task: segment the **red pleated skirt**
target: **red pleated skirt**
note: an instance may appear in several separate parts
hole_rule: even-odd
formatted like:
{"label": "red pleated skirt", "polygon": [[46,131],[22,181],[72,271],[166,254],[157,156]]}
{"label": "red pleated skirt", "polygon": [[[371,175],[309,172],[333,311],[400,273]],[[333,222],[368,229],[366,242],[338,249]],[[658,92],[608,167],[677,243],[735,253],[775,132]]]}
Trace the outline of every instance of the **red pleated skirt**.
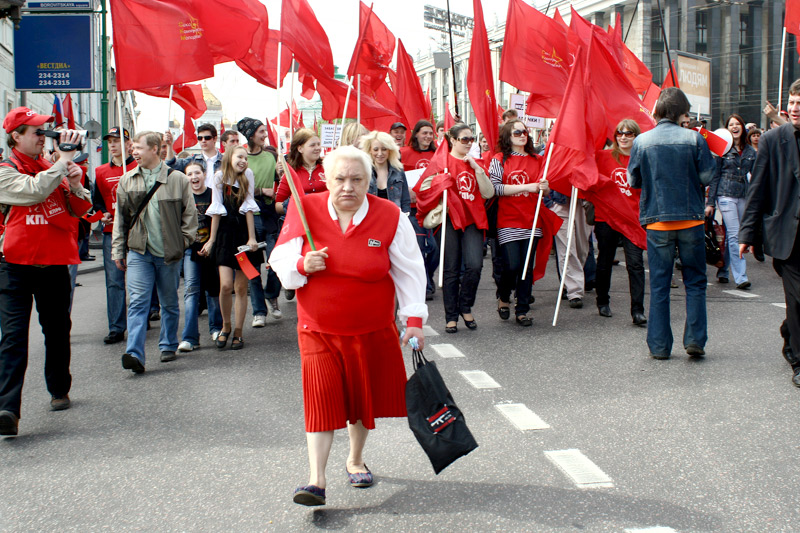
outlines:
{"label": "red pleated skirt", "polygon": [[407,416],[405,401],[406,374],[396,326],[392,324],[387,328],[366,334],[354,336],[335,335],[299,329],[298,340],[301,356],[302,376],[306,432],[320,432],[341,429],[360,420],[367,429],[375,429],[375,418]]}

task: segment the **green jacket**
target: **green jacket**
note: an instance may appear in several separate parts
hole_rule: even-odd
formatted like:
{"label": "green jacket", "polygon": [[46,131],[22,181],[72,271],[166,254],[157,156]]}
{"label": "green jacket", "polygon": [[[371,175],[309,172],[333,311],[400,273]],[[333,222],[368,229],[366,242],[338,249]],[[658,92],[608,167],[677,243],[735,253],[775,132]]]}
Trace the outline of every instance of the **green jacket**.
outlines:
{"label": "green jacket", "polygon": [[[166,165],[162,165],[161,173],[156,179],[162,184],[150,201],[158,201],[164,248],[164,259],[167,264],[183,259],[184,251],[195,241],[198,225],[197,213],[193,196],[188,179],[182,172],[172,170]],[[143,212],[130,230],[126,244],[125,236],[137,208],[148,192],[140,166],[126,173],[120,180],[117,189],[117,201],[113,231],[112,252],[112,260],[124,260],[127,248],[144,255],[147,248],[147,233]]]}

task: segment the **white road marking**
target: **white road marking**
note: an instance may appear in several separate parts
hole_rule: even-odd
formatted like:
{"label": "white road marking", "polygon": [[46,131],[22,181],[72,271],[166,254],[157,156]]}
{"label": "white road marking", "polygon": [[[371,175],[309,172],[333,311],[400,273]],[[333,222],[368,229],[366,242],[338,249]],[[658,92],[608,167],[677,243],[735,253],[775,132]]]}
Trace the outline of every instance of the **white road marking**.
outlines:
{"label": "white road marking", "polygon": [[632,528],[625,529],[625,533],[678,533],[673,528],[660,526],[654,526],[656,527],[640,528],[630,529]]}
{"label": "white road marking", "polygon": [[426,324],[426,325],[423,326],[423,332],[426,337],[429,336],[438,336],[439,334],[430,326]]}
{"label": "white road marking", "polygon": [[783,309],[786,309],[786,304],[784,303],[772,303],[772,305]]}
{"label": "white road marking", "polygon": [[441,357],[444,358],[462,358],[466,356],[452,344],[435,344],[430,347]]}
{"label": "white road marking", "polygon": [[567,476],[571,478],[578,488],[608,488],[613,487],[613,480],[579,450],[575,449],[566,449],[568,450],[548,451],[544,452],[547,458],[559,467]]}
{"label": "white road marking", "polygon": [[740,290],[723,290],[722,292],[736,296],[746,298],[752,298],[759,297],[759,295],[754,294]]}
{"label": "white road marking", "polygon": [[524,404],[519,403],[517,404],[499,404],[495,406],[505,417],[521,431],[547,429],[551,427]]}
{"label": "white road marking", "polygon": [[476,388],[480,389],[501,388],[500,384],[498,383],[485,372],[474,370],[472,371],[460,371],[460,374],[471,384]]}

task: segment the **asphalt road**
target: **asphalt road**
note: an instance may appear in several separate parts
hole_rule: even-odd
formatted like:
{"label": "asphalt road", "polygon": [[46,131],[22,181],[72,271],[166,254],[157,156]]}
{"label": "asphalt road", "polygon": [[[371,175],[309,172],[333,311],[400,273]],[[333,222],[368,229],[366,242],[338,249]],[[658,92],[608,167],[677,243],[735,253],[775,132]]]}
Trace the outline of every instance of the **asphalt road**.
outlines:
{"label": "asphalt road", "polygon": [[[73,314],[73,409],[51,413],[42,375],[44,346],[34,315],[19,438],[0,440],[0,531],[285,531],[346,530],[371,531],[800,531],[799,390],[791,385],[789,368],[780,355],[778,327],[784,315],[782,287],[769,262],[760,265],[750,258],[747,267],[753,287],[746,298],[710,279],[708,298],[710,338],[705,361],[689,361],[680,349],[684,310],[683,288],[673,289],[672,324],[678,341],[669,362],[649,359],[644,330],[630,324],[625,267],[614,267],[611,319],[598,316],[592,292],[582,310],[563,306],[557,327],[551,326],[557,288],[554,269],[535,287],[534,328],[523,328],[497,318],[488,258],[475,310],[479,329],[446,335],[440,292],[431,304],[430,326],[440,334],[428,336],[426,354],[435,360],[481,447],[436,476],[403,419],[382,420],[367,442],[366,461],[377,477],[374,488],[353,490],[346,483],[347,435],[337,431],[328,471],[327,506],[313,509],[291,503],[292,489],[308,480],[294,302],[281,301],[285,317],[257,330],[246,328],[244,351],[217,351],[206,334],[201,349],[170,363],[157,362],[157,327],[148,334],[148,369],[141,377],[120,368],[123,345],[105,346],[106,322],[103,272],[80,274]],[[482,371],[498,386],[478,390],[464,376],[471,371]],[[451,344],[459,357],[442,357],[432,345]],[[568,476],[563,456],[579,461],[577,478]]]}

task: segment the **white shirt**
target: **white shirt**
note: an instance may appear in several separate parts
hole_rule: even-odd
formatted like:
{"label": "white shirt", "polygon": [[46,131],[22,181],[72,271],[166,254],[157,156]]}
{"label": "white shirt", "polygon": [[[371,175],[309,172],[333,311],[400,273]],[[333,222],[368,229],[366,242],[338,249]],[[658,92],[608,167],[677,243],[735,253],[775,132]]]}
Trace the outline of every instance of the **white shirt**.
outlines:
{"label": "white shirt", "polygon": [[208,157],[204,152],[202,155],[205,161],[206,168],[206,172],[205,183],[207,187],[213,188],[214,184],[215,170],[214,171],[215,164],[218,159],[221,159],[222,155],[219,151],[214,156]]}
{"label": "white shirt", "polygon": [[[224,205],[222,190],[222,172],[218,171],[213,179],[211,187],[212,191],[212,202],[205,213],[209,216],[216,215],[227,216],[227,211]],[[254,212],[258,212],[259,208],[254,199],[254,175],[251,169],[247,168],[244,172],[248,182],[248,191],[244,201],[239,209],[240,214],[245,214],[250,211]],[[238,186],[235,182],[232,186],[238,188]]]}
{"label": "white shirt", "polygon": [[[399,216],[396,232],[388,251],[390,260],[390,275],[394,283],[399,306],[398,315],[402,323],[406,323],[408,317],[421,317],[424,324],[428,317],[428,309],[425,303],[426,275],[422,256],[417,243],[416,234],[407,216]],[[297,269],[298,260],[302,258],[303,237],[297,237],[274,248],[269,258],[269,265],[274,270],[285,289],[294,290],[302,287],[308,282],[308,277],[301,274]],[[354,226],[357,226],[366,218],[370,203],[365,199],[351,221]],[[338,221],[338,216],[329,197],[328,210],[331,220]]]}

